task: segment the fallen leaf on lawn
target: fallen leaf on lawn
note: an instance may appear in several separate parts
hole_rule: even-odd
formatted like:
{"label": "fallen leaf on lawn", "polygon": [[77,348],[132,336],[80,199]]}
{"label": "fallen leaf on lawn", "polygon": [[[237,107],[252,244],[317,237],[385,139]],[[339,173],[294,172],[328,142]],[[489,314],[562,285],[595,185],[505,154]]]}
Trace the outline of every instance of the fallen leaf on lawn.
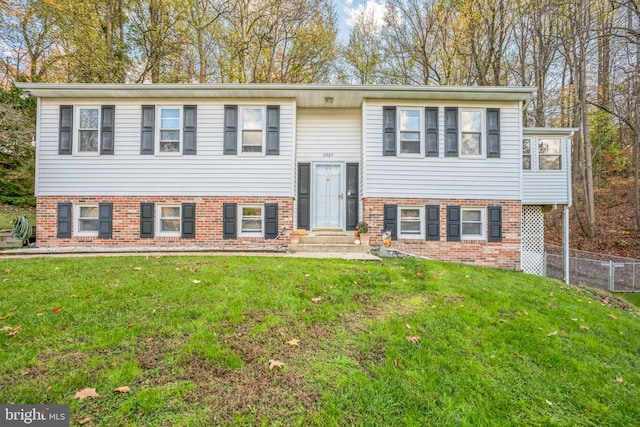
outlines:
{"label": "fallen leaf on lawn", "polygon": [[5,315],[1,317],[0,316],[0,320],[5,320],[11,316],[11,313],[9,313]]}
{"label": "fallen leaf on lawn", "polygon": [[7,331],[12,329],[12,327],[10,326],[2,326],[4,327],[0,328],[0,331]]}
{"label": "fallen leaf on lawn", "polygon": [[573,318],[570,320],[574,321],[578,321],[578,319],[577,318]]}
{"label": "fallen leaf on lawn", "polygon": [[13,336],[17,334],[18,334],[19,330],[20,330],[20,326],[18,326],[14,328],[8,335],[9,336]]}
{"label": "fallen leaf on lawn", "polygon": [[438,277],[436,275],[432,275],[432,280],[437,280]]}
{"label": "fallen leaf on lawn", "polygon": [[58,306],[59,307],[55,307],[52,309],[52,313],[57,314],[55,313],[60,313],[62,311],[62,307]]}
{"label": "fallen leaf on lawn", "polygon": [[620,383],[624,383],[622,382],[624,381],[622,377],[616,377],[616,381]]}
{"label": "fallen leaf on lawn", "polygon": [[145,342],[150,343],[154,341],[154,339],[150,337],[151,338],[147,338],[145,341]]}
{"label": "fallen leaf on lawn", "polygon": [[286,343],[290,345],[293,346],[299,346],[300,341],[297,339],[292,339]]}
{"label": "fallen leaf on lawn", "polygon": [[275,367],[280,367],[284,366],[284,364],[283,362],[278,360],[270,359],[269,362],[269,369],[271,370]]}
{"label": "fallen leaf on lawn", "polygon": [[190,273],[191,272],[195,272],[197,270],[194,268],[189,268]]}
{"label": "fallen leaf on lawn", "polygon": [[555,332],[552,332],[546,335],[548,336],[552,336],[557,335],[558,331],[553,331]]}
{"label": "fallen leaf on lawn", "polygon": [[74,398],[80,399],[84,399],[88,397],[99,397],[99,394],[96,393],[96,389],[94,388],[86,388],[82,390],[75,393]]}
{"label": "fallen leaf on lawn", "polygon": [[590,329],[586,326],[582,325],[580,327],[581,330],[585,330]]}
{"label": "fallen leaf on lawn", "polygon": [[420,341],[420,337],[416,336],[407,336],[405,339],[409,342],[416,344]]}
{"label": "fallen leaf on lawn", "polygon": [[43,313],[38,313],[35,315],[39,317],[43,316]]}
{"label": "fallen leaf on lawn", "polygon": [[305,277],[310,277],[310,274],[305,274]]}
{"label": "fallen leaf on lawn", "polygon": [[192,283],[197,284],[201,283],[201,281],[199,280],[192,280]]}
{"label": "fallen leaf on lawn", "polygon": [[131,390],[130,387],[126,386],[121,386],[123,387],[119,387],[114,390],[116,392],[123,393],[127,393]]}
{"label": "fallen leaf on lawn", "polygon": [[5,272],[6,274],[10,274],[11,272],[11,270],[10,269],[6,269]]}
{"label": "fallen leaf on lawn", "polygon": [[546,403],[550,406],[554,405],[553,404],[550,400],[545,400]]}
{"label": "fallen leaf on lawn", "polygon": [[616,316],[613,314],[609,314],[608,316],[613,319],[618,319],[617,316]]}
{"label": "fallen leaf on lawn", "polygon": [[134,267],[133,270],[136,271],[140,271],[143,269],[140,267]]}
{"label": "fallen leaf on lawn", "polygon": [[128,323],[127,325],[128,327],[132,327],[136,325],[135,323]]}
{"label": "fallen leaf on lawn", "polygon": [[74,341],[74,339],[70,337],[71,338],[69,338],[66,340],[70,343],[73,343]]}
{"label": "fallen leaf on lawn", "polygon": [[312,302],[317,303],[321,301],[323,299],[320,297],[316,297],[311,299]]}
{"label": "fallen leaf on lawn", "polygon": [[550,292],[549,296],[550,294],[550,296],[554,296],[554,292]]}
{"label": "fallen leaf on lawn", "polygon": [[411,326],[409,324],[405,324],[405,325],[407,329],[411,329]]}
{"label": "fallen leaf on lawn", "polygon": [[6,278],[2,280],[4,281],[2,282],[7,282],[10,280]]}
{"label": "fallen leaf on lawn", "polygon": [[78,424],[83,425],[89,422],[90,420],[91,422],[91,418],[87,417],[84,418],[78,421]]}

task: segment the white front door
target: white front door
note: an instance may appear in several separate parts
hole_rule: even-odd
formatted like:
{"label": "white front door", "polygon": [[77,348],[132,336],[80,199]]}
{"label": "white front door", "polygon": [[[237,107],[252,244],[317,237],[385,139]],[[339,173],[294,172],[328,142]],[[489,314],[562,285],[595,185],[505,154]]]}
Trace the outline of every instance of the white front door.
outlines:
{"label": "white front door", "polygon": [[342,164],[316,164],[314,178],[314,194],[315,194],[313,207],[314,219],[312,226],[316,228],[342,228],[342,203],[343,199],[342,188]]}

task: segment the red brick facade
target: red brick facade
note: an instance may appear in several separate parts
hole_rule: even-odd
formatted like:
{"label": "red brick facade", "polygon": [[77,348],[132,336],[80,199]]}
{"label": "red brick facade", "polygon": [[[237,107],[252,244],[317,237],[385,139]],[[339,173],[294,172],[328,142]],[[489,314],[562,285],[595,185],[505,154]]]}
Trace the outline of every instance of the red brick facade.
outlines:
{"label": "red brick facade", "polygon": [[[427,241],[424,237],[419,239],[406,239],[400,238],[392,242],[391,248],[437,260],[491,267],[497,267],[507,269],[520,269],[521,250],[521,223],[522,209],[520,201],[500,200],[418,199],[395,198],[369,198],[363,200],[363,207],[362,218],[369,223],[371,234],[371,245],[379,245],[383,243],[380,232],[384,223],[384,204],[396,204],[400,206],[411,206],[440,205],[440,241]],[[502,206],[502,242],[490,242],[486,240],[475,240],[447,241],[447,211],[446,206],[453,206],[486,208],[490,206]]]}
{"label": "red brick facade", "polygon": [[[223,239],[222,230],[223,203],[253,204],[278,203],[278,229],[285,227],[291,229],[293,225],[293,199],[285,197],[147,197],[124,196],[70,197],[40,196],[37,200],[37,245],[41,247],[173,247],[225,249],[235,250],[270,249],[285,247],[288,241],[286,236],[282,236],[276,241],[259,237],[239,237],[235,239]],[[195,238],[168,237],[140,238],[140,215],[141,203],[176,203],[196,203],[196,215]],[[76,203],[100,203],[109,202],[113,203],[112,228],[112,240],[91,236],[74,236],[74,223],[73,219],[71,238],[57,238],[57,204],[66,202]]]}

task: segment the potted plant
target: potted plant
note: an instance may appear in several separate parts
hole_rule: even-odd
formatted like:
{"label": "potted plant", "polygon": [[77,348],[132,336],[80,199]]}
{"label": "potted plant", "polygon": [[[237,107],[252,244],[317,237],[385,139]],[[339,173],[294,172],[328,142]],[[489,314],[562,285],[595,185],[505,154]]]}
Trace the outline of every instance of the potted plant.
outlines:
{"label": "potted plant", "polygon": [[361,245],[369,245],[370,240],[369,227],[368,223],[364,221],[362,221],[357,224],[357,233],[359,237]]}

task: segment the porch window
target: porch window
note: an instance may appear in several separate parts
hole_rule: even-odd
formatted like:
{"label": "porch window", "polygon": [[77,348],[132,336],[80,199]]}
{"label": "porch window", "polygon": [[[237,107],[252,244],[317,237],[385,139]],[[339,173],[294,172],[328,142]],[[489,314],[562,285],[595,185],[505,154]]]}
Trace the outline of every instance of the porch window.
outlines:
{"label": "porch window", "polygon": [[562,147],[561,139],[553,138],[554,139],[547,138],[549,139],[538,139],[538,144],[539,163],[538,168],[541,170],[561,170],[562,168],[561,146]]}

